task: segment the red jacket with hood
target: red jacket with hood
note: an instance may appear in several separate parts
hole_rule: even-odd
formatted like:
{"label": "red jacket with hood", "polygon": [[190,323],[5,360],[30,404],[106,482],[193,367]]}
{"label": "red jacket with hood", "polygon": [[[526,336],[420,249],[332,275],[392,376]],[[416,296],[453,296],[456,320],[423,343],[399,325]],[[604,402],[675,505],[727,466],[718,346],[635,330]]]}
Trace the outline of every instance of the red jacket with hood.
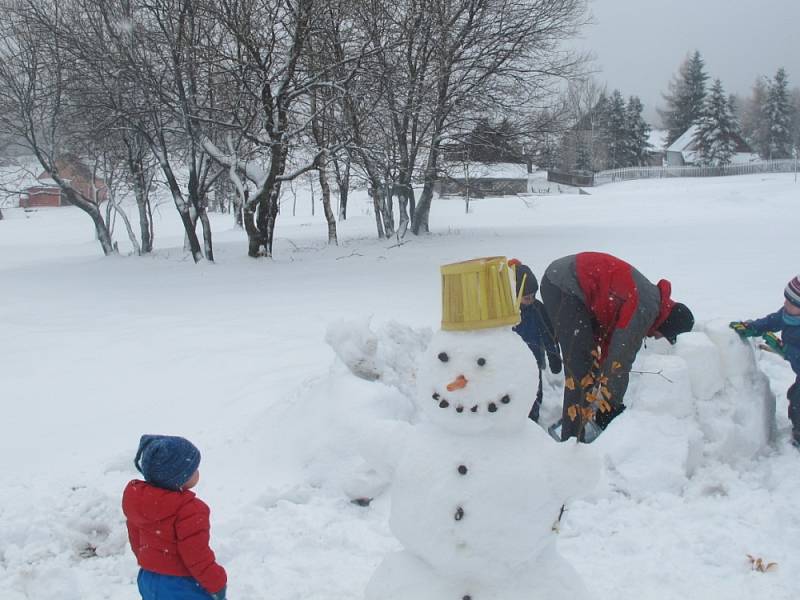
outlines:
{"label": "red jacket with hood", "polygon": [[209,594],[218,592],[226,585],[227,579],[225,569],[216,562],[214,553],[209,546],[210,532],[210,508],[191,491],[173,491],[157,487],[140,480],[133,480],[127,485],[123,494],[122,507],[127,520],[127,526],[130,543],[139,565],[145,570],[166,575],[193,577]]}

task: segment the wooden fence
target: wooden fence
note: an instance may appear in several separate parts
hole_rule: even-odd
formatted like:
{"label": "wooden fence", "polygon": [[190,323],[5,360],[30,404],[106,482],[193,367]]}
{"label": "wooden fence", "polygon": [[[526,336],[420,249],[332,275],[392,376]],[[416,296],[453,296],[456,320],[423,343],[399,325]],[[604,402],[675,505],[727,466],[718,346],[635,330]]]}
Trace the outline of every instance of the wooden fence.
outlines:
{"label": "wooden fence", "polygon": [[594,175],[590,172],[566,172],[554,170],[548,170],[547,179],[548,181],[561,184],[581,187],[585,187],[594,185]]}
{"label": "wooden fence", "polygon": [[798,159],[783,159],[781,160],[760,161],[714,167],[684,166],[650,167],[631,167],[602,171],[594,174],[593,182],[587,185],[599,185],[619,181],[656,178],[685,177],[712,177],[768,173],[798,173]]}

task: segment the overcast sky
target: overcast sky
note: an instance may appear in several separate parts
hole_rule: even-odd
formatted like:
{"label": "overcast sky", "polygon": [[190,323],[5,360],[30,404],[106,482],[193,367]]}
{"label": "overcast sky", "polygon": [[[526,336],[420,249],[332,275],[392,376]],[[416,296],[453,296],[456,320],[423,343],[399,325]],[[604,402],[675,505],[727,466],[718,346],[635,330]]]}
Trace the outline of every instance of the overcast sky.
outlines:
{"label": "overcast sky", "polygon": [[747,95],[756,77],[763,74],[772,77],[780,65],[787,70],[790,87],[800,87],[800,0],[589,0],[594,23],[585,28],[577,46],[595,53],[597,66],[601,71],[595,77],[608,84],[609,91],[618,87],[625,97],[634,94],[642,98],[648,119],[657,119],[654,106],[663,106],[661,95],[687,53],[696,49],[702,54],[710,80],[720,78],[726,91]]}

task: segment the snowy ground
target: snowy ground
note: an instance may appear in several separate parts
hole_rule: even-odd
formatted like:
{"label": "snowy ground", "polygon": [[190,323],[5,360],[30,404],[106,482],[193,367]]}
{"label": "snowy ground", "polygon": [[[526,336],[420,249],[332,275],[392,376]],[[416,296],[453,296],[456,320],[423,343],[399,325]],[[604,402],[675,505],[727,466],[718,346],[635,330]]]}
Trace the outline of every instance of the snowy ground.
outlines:
{"label": "snowy ground", "polygon": [[[7,210],[0,226],[0,376],[4,398],[0,442],[0,599],[134,600],[136,564],[128,548],[119,501],[125,482],[136,475],[131,461],[141,433],[168,433],[189,436],[204,452],[198,494],[212,506],[212,543],[230,576],[230,598],[342,600],[358,598],[383,553],[398,546],[387,527],[388,499],[380,496],[368,509],[352,505],[342,490],[359,461],[351,442],[354,432],[379,417],[408,419],[412,405],[398,390],[352,377],[323,339],[329,324],[371,316],[374,327],[394,321],[417,328],[437,328],[440,315],[439,264],[480,256],[518,256],[540,274],[552,258],[583,250],[607,251],[627,259],[652,279],[671,279],[674,297],[690,305],[699,321],[759,317],[780,307],[784,283],[796,273],[797,185],[790,174],[709,179],[632,182],[596,188],[591,195],[476,200],[467,215],[460,200],[435,201],[431,217],[433,233],[400,246],[374,239],[374,220],[356,199],[348,221],[340,224],[341,246],[327,248],[322,216],[280,217],[274,261],[247,259],[244,237],[225,215],[214,219],[216,264],[193,265],[180,250],[182,239],[174,208],[162,206],[156,232],[158,250],[152,257],[102,257],[88,218],[75,209]],[[732,465],[707,461],[678,489],[607,490],[569,507],[557,545],[602,600],[796,598],[797,541],[800,537],[800,455],[788,445],[785,390],[794,378],[789,366],[770,354],[758,359],[777,398],[777,441],[764,455]],[[747,553],[779,563],[774,573],[752,572]],[[553,418],[560,399],[554,380],[546,391],[544,417]]]}

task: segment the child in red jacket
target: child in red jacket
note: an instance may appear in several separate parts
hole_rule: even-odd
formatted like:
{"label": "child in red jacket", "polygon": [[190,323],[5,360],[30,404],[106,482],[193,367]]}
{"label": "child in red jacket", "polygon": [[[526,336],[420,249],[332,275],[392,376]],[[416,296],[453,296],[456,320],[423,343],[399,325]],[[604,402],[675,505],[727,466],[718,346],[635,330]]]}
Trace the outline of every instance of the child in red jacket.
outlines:
{"label": "child in red jacket", "polygon": [[134,480],[128,483],[123,494],[122,507],[126,517],[130,544],[141,568],[137,580],[142,600],[225,600],[227,577],[224,568],[217,563],[209,544],[210,532],[209,507],[189,490],[199,482],[200,452],[192,443],[181,437],[154,435],[142,435],[134,463],[146,481]]}

